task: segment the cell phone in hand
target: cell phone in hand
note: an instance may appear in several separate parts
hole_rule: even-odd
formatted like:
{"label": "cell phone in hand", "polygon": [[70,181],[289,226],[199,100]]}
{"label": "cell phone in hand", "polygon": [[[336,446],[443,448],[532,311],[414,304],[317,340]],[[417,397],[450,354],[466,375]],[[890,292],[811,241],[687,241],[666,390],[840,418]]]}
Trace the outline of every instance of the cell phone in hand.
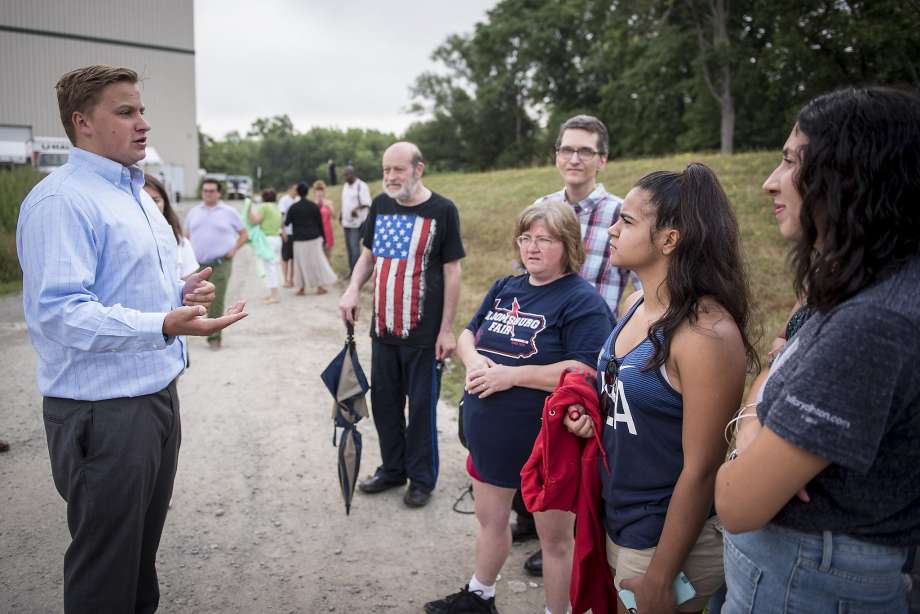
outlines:
{"label": "cell phone in hand", "polygon": [[[695,590],[686,575],[681,570],[675,579],[673,586],[676,596],[677,605],[681,605],[696,596]],[[635,596],[633,592],[627,589],[621,589],[618,593],[621,601],[629,614],[637,614],[638,612]]]}

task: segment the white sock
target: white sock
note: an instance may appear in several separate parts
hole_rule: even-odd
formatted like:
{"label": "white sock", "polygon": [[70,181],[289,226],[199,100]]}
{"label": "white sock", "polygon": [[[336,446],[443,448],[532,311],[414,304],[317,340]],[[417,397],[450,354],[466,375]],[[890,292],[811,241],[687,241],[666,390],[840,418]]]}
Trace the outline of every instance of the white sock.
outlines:
{"label": "white sock", "polygon": [[552,613],[547,606],[545,609],[545,614],[552,614]]}
{"label": "white sock", "polygon": [[489,599],[494,597],[496,592],[496,584],[486,585],[479,581],[474,573],[469,582],[469,592],[479,591],[483,599]]}

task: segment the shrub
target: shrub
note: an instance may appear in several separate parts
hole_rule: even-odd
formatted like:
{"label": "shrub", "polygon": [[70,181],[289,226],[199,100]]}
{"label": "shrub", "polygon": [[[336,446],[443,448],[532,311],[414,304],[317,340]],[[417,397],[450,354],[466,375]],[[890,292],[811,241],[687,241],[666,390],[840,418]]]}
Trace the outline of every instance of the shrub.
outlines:
{"label": "shrub", "polygon": [[33,187],[41,180],[42,174],[29,167],[20,167],[9,170],[0,170],[0,282],[17,282],[21,280],[21,271],[16,253],[15,234],[20,205],[22,201]]}

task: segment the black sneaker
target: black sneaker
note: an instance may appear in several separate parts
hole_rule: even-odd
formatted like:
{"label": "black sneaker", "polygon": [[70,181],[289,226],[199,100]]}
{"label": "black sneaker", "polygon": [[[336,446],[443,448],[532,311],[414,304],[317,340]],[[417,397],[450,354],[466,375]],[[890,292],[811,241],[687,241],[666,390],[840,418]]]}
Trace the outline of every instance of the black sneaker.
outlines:
{"label": "black sneaker", "polygon": [[483,599],[480,591],[470,591],[468,584],[460,591],[438,600],[426,603],[424,607],[425,614],[498,614],[495,604],[495,597]]}

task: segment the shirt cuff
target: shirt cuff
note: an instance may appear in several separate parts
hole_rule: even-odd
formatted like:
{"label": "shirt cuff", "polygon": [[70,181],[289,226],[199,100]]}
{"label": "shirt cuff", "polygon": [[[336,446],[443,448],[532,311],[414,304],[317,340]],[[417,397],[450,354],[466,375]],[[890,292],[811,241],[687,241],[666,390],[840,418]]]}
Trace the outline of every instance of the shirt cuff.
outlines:
{"label": "shirt cuff", "polygon": [[140,313],[138,319],[137,325],[139,334],[138,339],[143,348],[154,350],[164,349],[174,341],[175,337],[167,337],[163,332],[163,324],[167,313]]}

